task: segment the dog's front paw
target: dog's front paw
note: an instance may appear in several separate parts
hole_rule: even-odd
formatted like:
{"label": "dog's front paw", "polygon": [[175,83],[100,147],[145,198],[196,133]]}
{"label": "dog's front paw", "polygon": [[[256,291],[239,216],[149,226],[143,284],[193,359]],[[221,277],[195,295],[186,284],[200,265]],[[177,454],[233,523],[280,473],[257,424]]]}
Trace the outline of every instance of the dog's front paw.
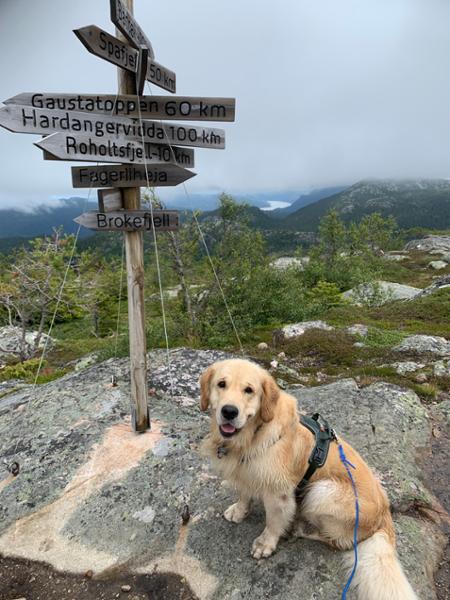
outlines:
{"label": "dog's front paw", "polygon": [[244,520],[248,513],[248,509],[242,503],[238,502],[233,504],[226,509],[224,513],[224,518],[228,521],[236,523],[240,523]]}
{"label": "dog's front paw", "polygon": [[252,548],[252,556],[257,559],[266,558],[272,555],[276,548],[278,540],[272,535],[264,531],[259,537],[254,540]]}

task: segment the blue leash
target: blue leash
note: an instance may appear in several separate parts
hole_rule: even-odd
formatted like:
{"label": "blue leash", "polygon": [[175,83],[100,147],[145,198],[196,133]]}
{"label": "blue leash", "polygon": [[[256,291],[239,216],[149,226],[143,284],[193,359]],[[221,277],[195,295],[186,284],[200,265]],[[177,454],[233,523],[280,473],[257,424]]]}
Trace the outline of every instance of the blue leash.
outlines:
{"label": "blue leash", "polygon": [[350,468],[355,469],[355,467],[346,457],[342,446],[339,442],[338,446],[340,459],[344,466],[350,479],[355,497],[355,523],[353,540],[354,552],[354,563],[353,568],[342,593],[341,600],[346,600],[347,596],[347,592],[355,574],[358,562],[357,541],[357,534],[359,522],[359,506],[357,490]]}

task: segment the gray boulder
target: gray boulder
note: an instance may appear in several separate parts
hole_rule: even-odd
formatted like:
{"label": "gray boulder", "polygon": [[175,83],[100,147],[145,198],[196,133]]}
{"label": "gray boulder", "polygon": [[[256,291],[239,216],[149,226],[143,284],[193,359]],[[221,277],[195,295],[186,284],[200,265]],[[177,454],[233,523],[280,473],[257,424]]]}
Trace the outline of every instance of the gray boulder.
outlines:
{"label": "gray boulder", "polygon": [[404,249],[405,251],[418,250],[425,252],[443,254],[450,252],[450,236],[441,236],[431,235],[421,239],[412,240],[406,244]]}
{"label": "gray boulder", "polygon": [[394,368],[398,374],[403,375],[414,372],[425,367],[425,363],[419,363],[411,361],[407,361],[403,362],[396,362],[389,365]]}
{"label": "gray boulder", "polygon": [[440,270],[445,268],[448,266],[447,262],[446,262],[442,260],[438,260],[436,261],[432,261],[427,265],[431,268],[435,270]]}
{"label": "gray boulder", "polygon": [[[0,328],[0,362],[6,360],[17,359],[20,355],[21,349],[22,331],[20,327],[14,326],[5,326]],[[26,333],[25,338],[24,358],[27,359],[32,357],[36,351],[43,348],[47,341],[47,348],[50,348],[54,344],[54,340],[45,334],[42,335],[37,348],[36,347],[36,339],[39,333],[35,331],[30,331]]]}
{"label": "gray boulder", "polygon": [[314,321],[305,321],[284,326],[284,327],[273,332],[273,342],[275,346],[286,341],[302,336],[307,330],[314,329],[319,329],[327,331],[333,330],[335,328],[320,320]]}
{"label": "gray boulder", "polygon": [[400,262],[405,260],[409,257],[406,255],[393,252],[391,253],[387,253],[382,256],[383,260],[394,262]]}
{"label": "gray boulder", "polygon": [[440,277],[435,278],[432,284],[426,288],[422,290],[422,291],[417,297],[427,296],[432,294],[442,289],[450,289],[450,275],[445,275]]}
{"label": "gray boulder", "polygon": [[450,428],[450,400],[447,400],[442,402],[435,407],[435,411],[439,413],[447,422],[447,423]]}
{"label": "gray boulder", "polygon": [[[197,453],[198,444],[208,430],[209,417],[198,410],[198,375],[211,363],[228,355],[222,352],[181,349],[170,353],[170,369],[163,351],[149,353],[152,431],[138,435],[130,431],[128,411],[130,394],[128,358],[110,360],[33,389],[23,389],[0,399],[0,403],[9,400],[9,410],[0,416],[0,460],[20,462],[20,476],[1,480],[0,533],[0,554],[43,561],[59,569],[82,574],[91,569],[96,577],[126,566],[130,571],[145,573],[164,572],[181,574],[200,600],[265,600],[269,598],[288,600],[327,600],[340,597],[347,575],[341,560],[343,555],[317,542],[287,537],[272,558],[257,563],[250,555],[251,542],[263,529],[263,513],[259,506],[241,525],[233,525],[220,517],[224,510],[234,499],[234,494],[210,470],[206,460]],[[430,426],[426,411],[414,393],[382,383],[359,389],[353,380],[346,380],[317,388],[288,388],[306,412],[319,411],[336,429],[338,434],[354,444],[384,483],[394,507],[400,559],[421,600],[437,600],[432,579],[446,541],[433,523],[415,517],[414,506],[429,506],[432,497],[424,486],[416,455],[430,455]],[[191,517],[187,525],[180,524],[184,505],[188,503]],[[111,372],[117,376],[118,387],[109,386]],[[24,403],[30,403],[27,411],[13,409]]]}
{"label": "gray boulder", "polygon": [[361,324],[355,324],[345,329],[346,333],[347,333],[351,335],[356,335],[362,337],[366,337],[368,334],[369,329],[367,325]]}
{"label": "gray boulder", "polygon": [[446,361],[442,360],[441,361],[437,361],[433,366],[433,372],[436,377],[449,377],[450,379],[450,360]]}
{"label": "gray boulder", "polygon": [[450,355],[450,342],[445,339],[445,338],[437,336],[419,335],[414,335],[404,338],[397,346],[393,347],[393,351],[414,354],[432,354],[440,356],[445,356]]}
{"label": "gray boulder", "polygon": [[422,289],[397,283],[380,280],[374,282],[362,284],[343,293],[342,296],[349,301],[356,304],[362,305],[379,306],[391,301],[395,300],[412,299],[422,292]]}

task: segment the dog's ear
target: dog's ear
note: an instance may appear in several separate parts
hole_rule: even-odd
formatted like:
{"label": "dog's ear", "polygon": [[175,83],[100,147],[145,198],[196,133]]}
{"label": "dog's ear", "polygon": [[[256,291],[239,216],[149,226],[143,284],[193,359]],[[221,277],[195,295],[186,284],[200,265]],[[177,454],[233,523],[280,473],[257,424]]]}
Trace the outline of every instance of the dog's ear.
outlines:
{"label": "dog's ear", "polygon": [[200,378],[200,409],[205,412],[208,408],[210,403],[210,385],[212,377],[214,373],[214,365],[211,365],[204,371]]}
{"label": "dog's ear", "polygon": [[263,396],[262,396],[260,412],[261,412],[261,417],[264,422],[268,422],[272,420],[274,416],[274,412],[276,404],[280,395],[280,390],[274,379],[269,375],[267,375],[262,384],[263,390]]}

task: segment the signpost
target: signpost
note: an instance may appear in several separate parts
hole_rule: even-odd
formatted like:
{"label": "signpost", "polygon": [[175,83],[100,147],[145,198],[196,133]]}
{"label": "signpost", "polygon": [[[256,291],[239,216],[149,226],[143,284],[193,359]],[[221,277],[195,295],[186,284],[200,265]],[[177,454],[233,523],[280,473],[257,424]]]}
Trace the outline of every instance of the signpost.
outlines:
{"label": "signpost", "polygon": [[121,0],[110,0],[111,16],[111,20],[116,26],[119,31],[138,49],[142,46],[145,46],[149,50],[151,58],[154,58],[154,53],[151,43],[134,18],[132,12],[132,1],[128,1],[128,8],[123,4]]}
{"label": "signpost", "polygon": [[99,189],[97,192],[99,208],[99,212],[110,212],[119,210],[123,209],[123,203],[122,194],[120,189],[112,188],[106,189]]}
{"label": "signpost", "polygon": [[[73,30],[76,35],[89,52],[114,64],[133,73],[137,73],[138,57],[138,51],[105,31],[94,25],[90,25],[85,27]],[[147,64],[146,73],[146,79],[158,86],[170,92],[175,93],[176,89],[176,76],[174,72],[168,69],[152,59],[149,59]]]}
{"label": "signpost", "polygon": [[225,133],[223,129],[185,125],[181,123],[159,123],[155,121],[145,120],[140,121],[136,118],[118,117],[99,114],[90,114],[69,110],[53,110],[34,108],[26,106],[10,104],[0,108],[0,126],[14,132],[46,135],[57,132],[64,131],[79,134],[90,134],[98,138],[103,138],[107,136],[122,136],[132,140],[160,143],[167,143],[188,146],[215,149],[223,149],[225,145]]}
{"label": "signpost", "polygon": [[177,211],[149,210],[123,210],[115,212],[99,212],[93,211],[84,213],[75,219],[76,222],[87,228],[102,231],[151,231],[154,226],[157,231],[174,231],[178,229],[179,225],[179,214]]}
{"label": "signpost", "polygon": [[86,227],[98,231],[123,231],[126,257],[132,410],[132,423],[135,431],[143,432],[150,427],[148,407],[146,342],[143,287],[144,283],[143,232],[174,231],[179,227],[179,216],[176,211],[158,210],[142,210],[140,204],[140,186],[175,186],[196,175],[185,168],[194,166],[194,152],[190,147],[221,149],[225,147],[225,132],[221,129],[182,124],[177,121],[206,121],[229,122],[235,119],[235,98],[141,95],[146,80],[172,93],[176,91],[176,74],[156,61],[151,42],[133,17],[133,0],[110,0],[111,20],[116,26],[116,37],[92,24],[73,31],[89,52],[117,66],[119,82],[117,95],[52,93],[22,93],[4,101],[5,107],[0,108],[0,126],[15,132],[46,135],[35,144],[44,151],[44,159],[56,160],[109,162],[117,164],[71,167],[73,188],[98,188],[99,210],[82,214],[74,221]]}
{"label": "signpost", "polygon": [[197,175],[176,165],[168,164],[161,165],[155,165],[151,168],[145,169],[145,166],[137,165],[107,165],[72,167],[72,186],[75,188],[98,188],[105,187],[124,188],[132,186],[145,186],[158,187],[175,186]]}
{"label": "signpost", "polygon": [[122,137],[118,137],[111,139],[98,138],[91,136],[56,132],[34,143],[40,148],[48,152],[58,159],[73,161],[116,162],[114,163],[147,164],[151,167],[153,163],[174,163],[190,168],[194,167],[194,150],[172,146],[135,141]]}
{"label": "signpost", "polygon": [[[141,118],[147,119],[232,122],[235,118],[235,99],[231,98],[163,96],[142,96],[138,98],[135,94],[126,94],[120,91],[119,95],[46,93],[38,92],[34,93],[22,93],[4,101],[5,104],[16,104],[51,110],[72,110],[81,112]],[[123,76],[132,75],[124,71]]]}

